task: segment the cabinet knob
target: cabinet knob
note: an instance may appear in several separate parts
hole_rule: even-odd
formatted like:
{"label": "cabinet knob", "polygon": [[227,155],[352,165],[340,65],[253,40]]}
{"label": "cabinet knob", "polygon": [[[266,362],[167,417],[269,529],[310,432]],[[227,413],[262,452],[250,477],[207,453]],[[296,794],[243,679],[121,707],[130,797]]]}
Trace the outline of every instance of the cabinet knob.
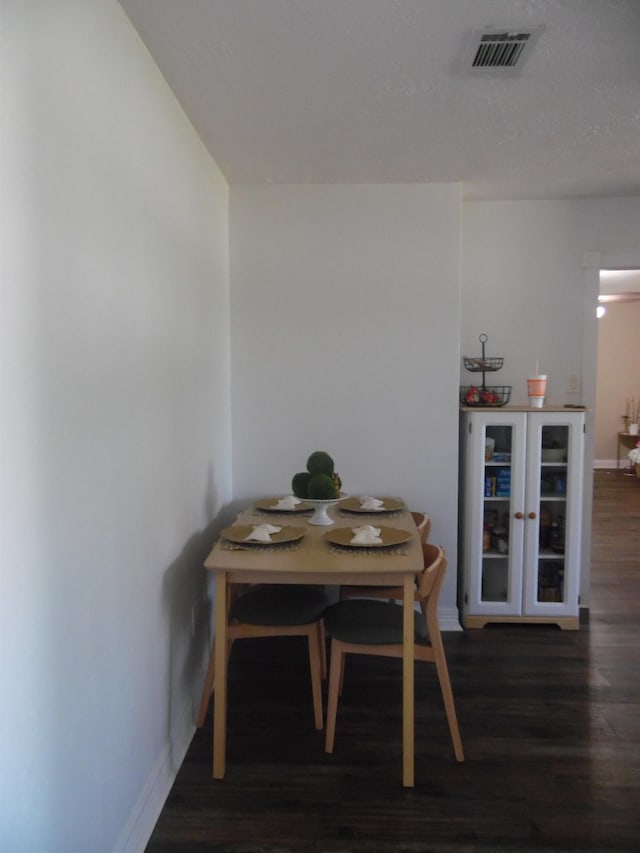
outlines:
{"label": "cabinet knob", "polygon": [[536,519],[537,516],[535,512],[529,512],[528,517],[530,519]]}
{"label": "cabinet knob", "polygon": [[524,516],[525,515],[521,512],[516,512],[514,516],[517,519],[522,519]]}

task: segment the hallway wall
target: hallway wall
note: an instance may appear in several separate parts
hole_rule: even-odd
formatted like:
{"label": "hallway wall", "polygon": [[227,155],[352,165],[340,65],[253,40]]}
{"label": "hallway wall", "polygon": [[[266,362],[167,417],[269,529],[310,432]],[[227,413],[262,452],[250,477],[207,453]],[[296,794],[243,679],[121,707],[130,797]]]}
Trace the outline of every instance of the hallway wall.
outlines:
{"label": "hallway wall", "polygon": [[[627,401],[634,397],[636,406],[640,406],[640,301],[631,302],[607,303],[605,315],[598,321],[598,356],[595,425],[596,429],[594,458],[596,467],[614,467],[617,459],[617,435],[623,428],[622,416],[627,412]],[[628,464],[627,453],[631,444],[620,445],[620,464],[623,468]]]}
{"label": "hallway wall", "polygon": [[212,523],[231,491],[227,187],[117,2],[55,1],[2,3],[0,77],[4,90],[0,170],[2,221],[0,343],[0,395],[2,399],[0,501],[2,594],[0,598],[0,654],[2,693],[0,733],[0,849],[12,853],[95,853],[141,849],[193,732],[193,710],[209,639],[203,622],[191,637],[191,605],[206,594],[202,560],[213,538]]}

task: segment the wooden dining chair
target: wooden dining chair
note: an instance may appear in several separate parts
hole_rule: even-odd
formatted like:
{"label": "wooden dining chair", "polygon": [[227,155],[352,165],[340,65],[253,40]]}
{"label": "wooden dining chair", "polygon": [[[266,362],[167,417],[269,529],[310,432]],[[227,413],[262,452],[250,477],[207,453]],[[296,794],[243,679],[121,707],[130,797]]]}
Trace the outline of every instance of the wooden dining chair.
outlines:
{"label": "wooden dining chair", "polygon": [[412,511],[411,514],[422,541],[427,543],[431,528],[431,520],[428,515],[424,514],[424,513]]}
{"label": "wooden dining chair", "polygon": [[[330,665],[325,750],[329,753],[333,752],[338,701],[344,676],[345,656],[349,654],[364,654],[378,656],[403,657],[403,606],[394,603],[362,598],[340,600],[327,609],[324,616],[325,629],[331,640]],[[424,568],[420,575],[414,598],[420,605],[420,612],[416,611],[414,617],[415,660],[435,663],[456,760],[460,762],[464,761],[463,748],[457,720],[454,701],[438,619],[438,601],[447,565],[446,556],[442,548],[423,542]]]}
{"label": "wooden dining chair", "polygon": [[[351,598],[367,597],[368,598],[381,598],[389,601],[402,600],[403,596],[403,585],[391,587],[347,585],[342,585],[339,590],[339,596],[340,600]],[[427,542],[428,540],[431,528],[431,519],[426,514],[418,512],[411,512],[414,521],[422,543]]]}
{"label": "wooden dining chair", "polygon": [[[259,637],[298,636],[307,637],[313,702],[315,729],[323,729],[323,714],[321,680],[326,677],[326,653],[324,627],[322,619],[329,602],[323,587],[291,584],[259,584],[242,591],[242,587],[229,593],[227,611],[229,612],[227,658],[234,640]],[[197,722],[200,729],[204,724],[211,695],[215,685],[214,647],[212,647],[209,665],[206,677]]]}

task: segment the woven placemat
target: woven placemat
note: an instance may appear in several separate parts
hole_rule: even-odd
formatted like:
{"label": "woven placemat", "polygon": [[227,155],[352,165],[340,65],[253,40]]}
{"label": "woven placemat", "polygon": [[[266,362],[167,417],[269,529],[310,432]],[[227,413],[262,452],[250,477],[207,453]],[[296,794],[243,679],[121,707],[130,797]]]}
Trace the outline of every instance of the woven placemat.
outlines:
{"label": "woven placemat", "polygon": [[358,518],[376,518],[379,520],[392,519],[400,517],[405,514],[405,510],[396,510],[389,512],[382,512],[378,511],[366,512],[352,510],[352,511],[339,508],[338,513],[340,517],[352,519],[354,520]]}
{"label": "woven placemat", "polygon": [[331,553],[343,555],[347,553],[356,556],[372,556],[372,555],[385,557],[394,556],[404,556],[408,554],[410,549],[410,543],[401,543],[397,545],[382,547],[378,546],[370,547],[360,547],[344,546],[331,542],[329,548]]}
{"label": "woven placemat", "polygon": [[257,516],[262,516],[294,519],[297,518],[305,518],[309,516],[314,512],[313,508],[296,511],[276,510],[269,510],[259,507],[255,507],[251,510],[251,514]]}
{"label": "woven placemat", "polygon": [[221,546],[222,550],[231,551],[241,550],[242,551],[294,551],[299,548],[303,540],[299,539],[291,542],[269,544],[256,542],[256,543],[247,542],[246,544],[230,542],[226,540],[221,540]]}

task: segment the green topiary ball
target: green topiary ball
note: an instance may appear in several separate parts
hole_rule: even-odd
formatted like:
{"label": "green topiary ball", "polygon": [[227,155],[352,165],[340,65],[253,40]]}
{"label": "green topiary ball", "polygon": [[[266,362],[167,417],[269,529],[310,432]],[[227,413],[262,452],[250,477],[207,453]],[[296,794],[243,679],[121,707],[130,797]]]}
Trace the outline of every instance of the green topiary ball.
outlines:
{"label": "green topiary ball", "polygon": [[333,479],[330,475],[324,473],[320,473],[312,476],[308,483],[308,497],[317,500],[328,500],[336,497],[336,485]]}
{"label": "green topiary ball", "polygon": [[320,474],[332,475],[334,471],[334,462],[330,455],[324,451],[314,451],[309,457],[307,461],[307,471],[313,475]]}
{"label": "green topiary ball", "polygon": [[306,472],[300,472],[295,474],[292,480],[292,491],[295,496],[301,499],[305,499],[309,497],[308,490],[308,485],[311,478],[311,474],[305,471]]}

